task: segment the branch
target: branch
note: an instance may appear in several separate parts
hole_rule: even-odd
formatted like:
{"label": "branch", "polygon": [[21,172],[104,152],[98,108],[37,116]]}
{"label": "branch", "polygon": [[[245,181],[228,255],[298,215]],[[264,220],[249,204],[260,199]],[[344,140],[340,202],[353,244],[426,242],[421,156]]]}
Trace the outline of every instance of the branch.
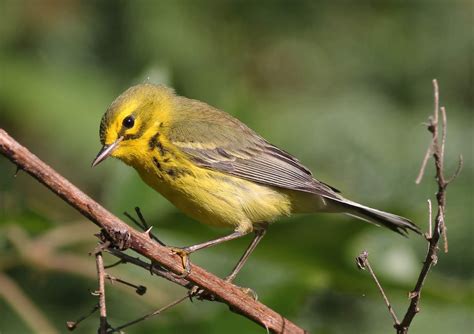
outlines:
{"label": "branch", "polygon": [[98,333],[101,334],[106,334],[109,327],[107,320],[106,302],[105,295],[105,273],[103,259],[102,254],[100,251],[95,254],[98,280],[98,285],[99,289],[97,293],[99,300],[100,317],[100,321]]}
{"label": "branch", "polygon": [[182,297],[179,298],[174,301],[155,311],[139,318],[135,320],[129,322],[125,324],[118,327],[114,328],[107,332],[107,334],[116,333],[116,332],[123,333],[122,329],[123,329],[130,326],[142,321],[146,320],[154,316],[156,316],[173,307],[177,305],[187,299],[189,299],[189,295],[187,294]]}
{"label": "branch", "polygon": [[[446,179],[444,172],[444,157],[447,128],[447,119],[445,107],[439,107],[439,97],[438,84],[436,79],[433,80],[434,94],[434,112],[427,125],[428,130],[432,135],[432,141],[428,149],[432,154],[434,160],[438,190],[436,194],[436,200],[438,209],[436,214],[434,228],[427,233],[428,249],[422,268],[414,288],[409,294],[410,304],[402,321],[396,328],[398,334],[406,334],[414,318],[419,311],[419,304],[424,283],[430,270],[438,262],[439,240],[442,235],[444,242],[444,251],[448,251],[445,220],[446,204],[446,189],[450,182],[455,179],[462,169],[462,157],[460,157],[458,168],[451,179]],[[419,179],[421,179],[424,173],[423,166],[419,174]],[[441,124],[439,124],[439,111],[442,111]],[[439,134],[439,127],[441,127],[441,134]],[[431,204],[430,206],[430,216],[431,214]]]}
{"label": "branch", "polygon": [[[430,270],[438,262],[439,242],[441,236],[443,239],[445,253],[448,253],[448,245],[445,222],[446,192],[447,187],[459,174],[462,169],[463,163],[462,155],[460,156],[458,166],[453,176],[446,180],[444,173],[444,158],[447,129],[447,119],[445,107],[439,107],[439,90],[437,81],[433,79],[434,99],[434,111],[427,124],[428,131],[432,134],[431,142],[425,154],[417,177],[415,183],[419,184],[423,178],[429,157],[433,156],[435,166],[438,189],[436,196],[438,212],[435,218],[434,229],[432,219],[432,203],[428,198],[429,220],[429,230],[424,235],[428,243],[428,250],[415,286],[413,290],[409,293],[410,303],[402,321],[399,321],[382,287],[369,264],[368,259],[368,254],[365,250],[357,258],[357,263],[360,269],[367,268],[381,293],[392,317],[397,334],[407,334],[410,326],[415,316],[420,310],[418,306],[421,298],[421,294],[424,283]],[[439,113],[441,110],[441,125],[439,123]],[[441,126],[441,134],[439,134],[439,127]]]}
{"label": "branch", "polygon": [[[0,152],[15,164],[20,169],[25,171],[43,184],[112,237],[118,233],[125,233],[130,236],[128,247],[166,269],[176,274],[182,274],[181,258],[175,254],[171,253],[169,249],[152,240],[148,234],[139,232],[129,226],[101,206],[60,175],[8,135],[4,130],[0,128]],[[263,304],[255,300],[244,292],[238,287],[219,278],[196,265],[191,264],[191,273],[187,276],[186,280],[215,296],[220,301],[227,304],[232,310],[244,316],[270,331],[278,333],[304,333],[304,330]]]}
{"label": "branch", "polygon": [[396,326],[400,323],[395,312],[383,288],[377,278],[368,260],[368,253],[367,251],[363,251],[356,259],[359,269],[363,270],[367,269],[375,282],[382,296],[392,318],[394,322],[394,326]]}

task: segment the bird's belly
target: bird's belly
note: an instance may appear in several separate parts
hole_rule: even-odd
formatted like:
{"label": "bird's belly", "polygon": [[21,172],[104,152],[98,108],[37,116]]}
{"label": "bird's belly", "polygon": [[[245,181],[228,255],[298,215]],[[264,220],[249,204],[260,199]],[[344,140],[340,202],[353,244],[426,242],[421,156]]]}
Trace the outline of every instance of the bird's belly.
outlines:
{"label": "bird's belly", "polygon": [[140,173],[145,182],[159,192],[183,212],[202,223],[217,226],[231,227],[242,232],[249,232],[253,230],[253,225],[262,222],[271,222],[282,216],[289,215],[292,210],[291,200],[290,196],[277,188],[266,186],[218,172],[199,168],[192,173],[183,174],[178,177],[158,180],[151,175]]}

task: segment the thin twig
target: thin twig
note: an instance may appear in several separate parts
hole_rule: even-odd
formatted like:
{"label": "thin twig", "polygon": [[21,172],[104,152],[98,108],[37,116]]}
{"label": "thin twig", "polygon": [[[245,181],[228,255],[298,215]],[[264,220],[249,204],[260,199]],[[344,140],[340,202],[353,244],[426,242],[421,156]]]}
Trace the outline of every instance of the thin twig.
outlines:
{"label": "thin twig", "polygon": [[130,263],[145,269],[151,273],[164,278],[174,283],[186,288],[191,288],[193,285],[187,280],[183,278],[180,278],[173,274],[169,271],[157,265],[152,265],[136,257],[133,257],[123,252],[116,249],[107,249],[106,251],[113,255],[117,257],[124,263]]}
{"label": "thin twig", "polygon": [[377,278],[368,260],[368,253],[365,249],[364,251],[360,253],[356,260],[358,267],[363,270],[367,269],[369,272],[382,296],[392,318],[394,322],[394,326],[396,326],[400,323],[395,312],[383,288]]}
{"label": "thin twig", "polygon": [[133,288],[134,288],[137,294],[142,295],[146,293],[147,289],[145,286],[141,285],[137,285],[121,279],[110,275],[106,273],[104,277],[112,282],[117,282]]}
{"label": "thin twig", "polygon": [[[167,248],[152,240],[149,235],[135,230],[113,215],[90,198],[8,135],[4,130],[0,129],[0,153],[51,190],[83,215],[105,231],[112,238],[118,231],[127,233],[129,237],[127,244],[130,248],[165,269],[176,274],[182,274],[181,257],[173,253]],[[265,305],[255,300],[236,286],[219,278],[196,265],[191,264],[191,272],[185,279],[193,285],[196,285],[212,294],[220,301],[227,304],[234,311],[268,329],[273,332],[282,333],[304,333],[304,330]]]}
{"label": "thin twig", "polygon": [[[434,93],[434,106],[433,117],[429,117],[428,130],[432,132],[431,128],[435,123],[437,127],[438,121],[439,99],[439,89],[437,80],[433,79],[432,81]],[[432,154],[435,146],[435,142],[436,138],[433,136],[432,140],[425,154],[417,177],[415,183],[419,185],[422,180],[429,158]]]}
{"label": "thin twig", "polygon": [[459,155],[458,161],[458,165],[455,171],[452,176],[448,179],[446,180],[447,184],[449,184],[457,178],[461,172],[463,168],[464,161],[463,159],[463,155]]}
{"label": "thin twig", "polygon": [[423,178],[427,164],[427,163],[429,159],[432,154],[432,143],[431,143],[426,152],[422,161],[422,163],[419,172],[415,181],[416,184],[420,184]]}
{"label": "thin twig", "polygon": [[441,169],[443,169],[444,165],[444,160],[445,154],[444,156],[446,140],[447,132],[447,121],[446,110],[444,106],[440,108],[440,109],[442,117],[442,125],[441,140],[440,157]]}
{"label": "thin twig", "polygon": [[98,332],[100,334],[106,334],[109,327],[107,320],[106,302],[105,297],[105,273],[103,260],[101,251],[95,254],[96,259],[96,263],[98,279],[98,289],[99,287],[98,294],[99,299],[100,319],[100,324]]}
{"label": "thin twig", "polygon": [[86,319],[93,314],[98,310],[99,310],[99,304],[97,303],[88,313],[82,316],[75,321],[67,321],[66,324],[67,329],[71,331],[75,330],[82,321]]}
{"label": "thin twig", "polygon": [[430,199],[427,200],[428,203],[429,223],[428,233],[425,234],[426,239],[429,240],[432,238],[432,203]]}
{"label": "thin twig", "polygon": [[126,262],[120,259],[119,260],[109,265],[104,265],[104,269],[109,269],[117,266],[123,264],[127,263]]}
{"label": "thin twig", "polygon": [[186,294],[185,296],[181,297],[176,300],[157,310],[153,312],[134,320],[117,327],[112,329],[107,332],[109,334],[119,332],[123,329],[127,327],[131,326],[135,324],[148,319],[154,316],[158,315],[171,308],[177,305],[190,297]]}

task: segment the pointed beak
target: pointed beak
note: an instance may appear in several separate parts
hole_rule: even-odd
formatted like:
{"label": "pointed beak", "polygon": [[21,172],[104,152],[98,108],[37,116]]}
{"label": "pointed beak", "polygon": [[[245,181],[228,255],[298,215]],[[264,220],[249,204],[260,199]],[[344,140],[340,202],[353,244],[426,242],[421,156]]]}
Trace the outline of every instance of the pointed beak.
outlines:
{"label": "pointed beak", "polygon": [[92,163],[92,167],[94,167],[103,161],[109,156],[112,154],[112,153],[123,139],[123,135],[111,144],[109,145],[104,145],[97,155],[93,162]]}

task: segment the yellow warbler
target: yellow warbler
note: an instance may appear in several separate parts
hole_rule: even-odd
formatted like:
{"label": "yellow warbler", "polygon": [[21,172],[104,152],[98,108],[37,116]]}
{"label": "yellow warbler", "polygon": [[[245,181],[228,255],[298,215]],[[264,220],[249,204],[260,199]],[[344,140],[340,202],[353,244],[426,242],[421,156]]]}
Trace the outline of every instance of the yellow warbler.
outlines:
{"label": "yellow warbler", "polygon": [[402,234],[410,230],[420,233],[418,227],[406,218],[367,207],[346,199],[334,188],[314,178],[309,170],[290,154],[271,144],[235,118],[203,102],[179,96],[171,89],[163,85],[141,84],[128,89],[111,104],[102,118],[100,126],[100,139],[103,146],[93,163],[93,167],[111,155],[136,169],[143,180],[186,214],[202,223],[232,228],[234,233],[221,238],[178,250],[183,257],[194,251],[236,238],[255,231],[255,237],[246,252],[227,279],[232,280],[264,234],[268,224],[283,216],[288,216],[294,213],[339,212],[385,227]]}

